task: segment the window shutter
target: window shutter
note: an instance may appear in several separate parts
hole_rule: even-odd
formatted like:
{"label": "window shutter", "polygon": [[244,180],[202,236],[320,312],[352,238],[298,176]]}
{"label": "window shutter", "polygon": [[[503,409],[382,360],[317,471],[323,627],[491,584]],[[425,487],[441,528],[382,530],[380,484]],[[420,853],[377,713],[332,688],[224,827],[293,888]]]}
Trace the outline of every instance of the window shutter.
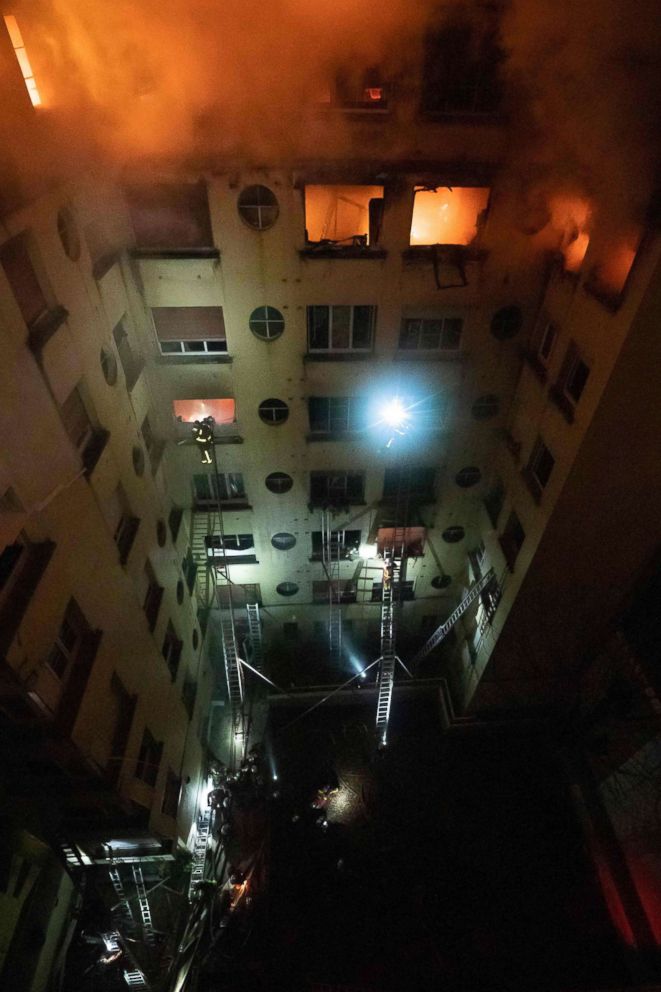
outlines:
{"label": "window shutter", "polygon": [[157,307],[151,309],[158,338],[162,341],[185,340],[201,340],[216,339],[225,340],[226,336],[222,307]]}

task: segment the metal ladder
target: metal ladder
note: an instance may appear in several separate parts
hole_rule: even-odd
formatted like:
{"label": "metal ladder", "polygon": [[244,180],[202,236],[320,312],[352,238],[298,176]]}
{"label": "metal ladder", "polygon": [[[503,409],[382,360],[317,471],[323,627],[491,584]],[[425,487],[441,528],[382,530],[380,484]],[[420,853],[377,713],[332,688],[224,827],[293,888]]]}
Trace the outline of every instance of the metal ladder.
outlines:
{"label": "metal ladder", "polygon": [[259,605],[256,603],[248,603],[246,607],[249,631],[249,641],[251,649],[251,663],[256,670],[261,671],[263,663],[263,648],[261,622],[259,612]]}
{"label": "metal ladder", "polygon": [[189,888],[189,900],[193,893],[195,884],[201,881],[204,877],[208,843],[210,833],[211,819],[211,809],[207,808],[204,812],[199,815],[197,823],[197,829],[192,861]]}
{"label": "metal ladder", "polygon": [[467,610],[487,585],[496,580],[495,572],[491,567],[471,588],[468,593],[446,620],[438,627],[411,661],[411,667],[423,658],[441,642],[460,618]]}
{"label": "metal ladder", "polygon": [[108,871],[113,888],[118,898],[119,904],[115,913],[113,913],[113,919],[117,916],[117,922],[125,928],[129,932],[135,931],[135,923],[118,868],[114,867],[110,867]]}
{"label": "metal ladder", "polygon": [[243,676],[238,656],[232,611],[231,606],[227,610],[222,606],[220,610],[220,618],[226,679],[231,710],[233,726],[235,733],[241,729],[244,693]]}
{"label": "metal ladder", "polygon": [[137,864],[133,864],[132,869],[133,879],[137,892],[143,931],[146,943],[152,946],[155,944],[155,937],[150,909],[144,882],[141,865]]}
{"label": "metal ladder", "polygon": [[129,971],[125,970],[123,973],[124,979],[128,987],[132,989],[149,989],[145,976],[139,969],[136,968]]}
{"label": "metal ladder", "polygon": [[216,564],[208,556],[205,538],[214,534],[218,514],[207,511],[192,510],[191,521],[190,543],[192,557],[198,567],[197,572],[197,592],[200,603],[204,606],[210,606],[211,595],[213,587],[211,573]]}
{"label": "metal ladder", "polygon": [[328,582],[329,598],[329,652],[332,660],[340,660],[342,649],[342,624],[340,574],[340,565],[343,540],[339,531],[332,529],[330,511],[324,508],[321,513],[322,562]]}
{"label": "metal ladder", "polygon": [[387,731],[392,699],[396,658],[395,648],[396,638],[395,609],[400,580],[400,563],[394,556],[396,546],[390,551],[384,551],[384,560],[392,561],[392,572],[389,582],[384,572],[381,618],[381,653],[379,670],[376,727],[379,744],[385,746],[387,739]]}

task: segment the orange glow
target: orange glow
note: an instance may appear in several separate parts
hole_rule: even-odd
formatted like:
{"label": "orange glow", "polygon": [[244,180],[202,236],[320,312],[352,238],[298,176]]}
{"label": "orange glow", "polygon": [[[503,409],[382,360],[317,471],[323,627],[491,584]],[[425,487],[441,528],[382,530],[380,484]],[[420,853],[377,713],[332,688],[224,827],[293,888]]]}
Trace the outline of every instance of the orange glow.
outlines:
{"label": "orange glow", "polygon": [[235,399],[223,399],[187,400],[177,400],[173,401],[174,414],[177,419],[185,423],[191,423],[212,416],[217,424],[232,424],[235,419]]}
{"label": "orange glow", "polygon": [[578,197],[568,196],[557,196],[552,198],[549,204],[551,215],[551,225],[560,235],[560,250],[563,254],[565,271],[574,273],[578,272],[582,265],[590,240],[588,230],[591,214],[588,202]]}
{"label": "orange glow", "polygon": [[305,187],[305,211],[307,238],[309,242],[317,242],[327,239],[338,242],[349,241],[356,236],[363,236],[369,238],[369,203],[371,199],[383,198],[383,187],[363,185],[355,186],[327,185],[311,185]]}
{"label": "orange glow", "polygon": [[21,32],[16,19],[14,15],[5,15],[4,20],[29,95],[31,102],[34,107],[39,107],[42,103],[28,56],[26,51]]}
{"label": "orange glow", "polygon": [[432,190],[416,189],[410,237],[410,245],[430,245],[435,244],[468,245],[472,243],[477,234],[480,216],[487,207],[490,192],[488,188],[457,187]]}
{"label": "orange glow", "polygon": [[636,255],[636,249],[631,247],[630,242],[622,242],[607,251],[594,269],[594,278],[600,288],[610,295],[618,295],[622,292]]}

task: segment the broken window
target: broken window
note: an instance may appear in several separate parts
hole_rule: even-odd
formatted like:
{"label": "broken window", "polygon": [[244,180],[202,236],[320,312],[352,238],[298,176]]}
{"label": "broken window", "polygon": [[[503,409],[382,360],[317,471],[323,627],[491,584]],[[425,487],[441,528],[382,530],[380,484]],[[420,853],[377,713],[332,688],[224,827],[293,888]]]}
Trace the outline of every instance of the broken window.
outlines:
{"label": "broken window", "polygon": [[313,580],[313,603],[328,603],[332,592],[333,600],[344,604],[351,603],[355,603],[357,599],[357,584],[352,580],[334,580],[330,581],[322,580]]}
{"label": "broken window", "polygon": [[422,108],[425,113],[436,115],[465,116],[475,117],[492,115],[499,110],[502,94],[499,70],[504,54],[498,43],[498,29],[495,17],[483,12],[483,20],[471,22],[462,12],[450,19],[438,30],[429,33],[426,38],[424,55]]}
{"label": "broken window", "polygon": [[228,398],[220,399],[188,400],[173,400],[173,408],[176,419],[181,423],[189,424],[210,417],[214,419],[216,425],[231,424],[235,422],[235,400]]}
{"label": "broken window", "polygon": [[354,185],[305,185],[305,208],[306,242],[310,244],[329,244],[359,247],[373,246],[379,241],[383,203],[383,186]]}
{"label": "broken window", "polygon": [[491,189],[483,187],[437,187],[417,186],[414,191],[414,200],[410,239],[410,245],[457,245],[466,246],[473,243],[484,221]]}

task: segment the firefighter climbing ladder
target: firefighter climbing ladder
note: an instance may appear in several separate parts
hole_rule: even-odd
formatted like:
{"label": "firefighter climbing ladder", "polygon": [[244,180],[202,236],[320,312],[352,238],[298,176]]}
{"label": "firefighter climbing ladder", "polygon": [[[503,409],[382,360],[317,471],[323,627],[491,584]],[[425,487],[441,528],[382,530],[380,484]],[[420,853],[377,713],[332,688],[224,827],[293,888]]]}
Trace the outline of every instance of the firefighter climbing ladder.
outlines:
{"label": "firefighter climbing ladder", "polygon": [[140,864],[134,864],[132,867],[133,880],[135,885],[138,898],[143,931],[146,943],[152,946],[155,944],[155,937],[149,903],[145,889],[144,880]]}
{"label": "firefighter climbing ladder", "polygon": [[204,875],[211,821],[211,809],[207,808],[204,812],[199,815],[197,823],[197,831],[192,862],[189,889],[189,900],[192,896],[195,885],[203,879]]}
{"label": "firefighter climbing ladder", "polygon": [[329,652],[332,660],[339,660],[342,649],[342,625],[341,604],[340,567],[341,556],[343,545],[343,535],[341,531],[333,530],[331,524],[331,515],[329,510],[325,509],[321,513],[322,561],[328,584],[329,608]]}
{"label": "firefighter climbing ladder", "polygon": [[256,670],[261,671],[263,663],[263,652],[261,622],[259,612],[259,605],[256,603],[248,603],[246,607],[249,631],[249,638],[251,649],[251,663]]}
{"label": "firefighter climbing ladder", "polygon": [[454,625],[467,610],[483,590],[492,582],[496,580],[494,571],[491,567],[472,587],[466,596],[459,604],[444,623],[439,626],[411,661],[411,667],[428,654],[445,638]]}
{"label": "firefighter climbing ladder", "polygon": [[378,691],[376,725],[378,743],[383,747],[387,742],[387,734],[392,698],[395,667],[397,662],[396,649],[396,618],[395,614],[399,593],[404,554],[404,529],[395,531],[392,549],[384,549],[384,573],[382,589],[381,630],[381,653],[378,680]]}

